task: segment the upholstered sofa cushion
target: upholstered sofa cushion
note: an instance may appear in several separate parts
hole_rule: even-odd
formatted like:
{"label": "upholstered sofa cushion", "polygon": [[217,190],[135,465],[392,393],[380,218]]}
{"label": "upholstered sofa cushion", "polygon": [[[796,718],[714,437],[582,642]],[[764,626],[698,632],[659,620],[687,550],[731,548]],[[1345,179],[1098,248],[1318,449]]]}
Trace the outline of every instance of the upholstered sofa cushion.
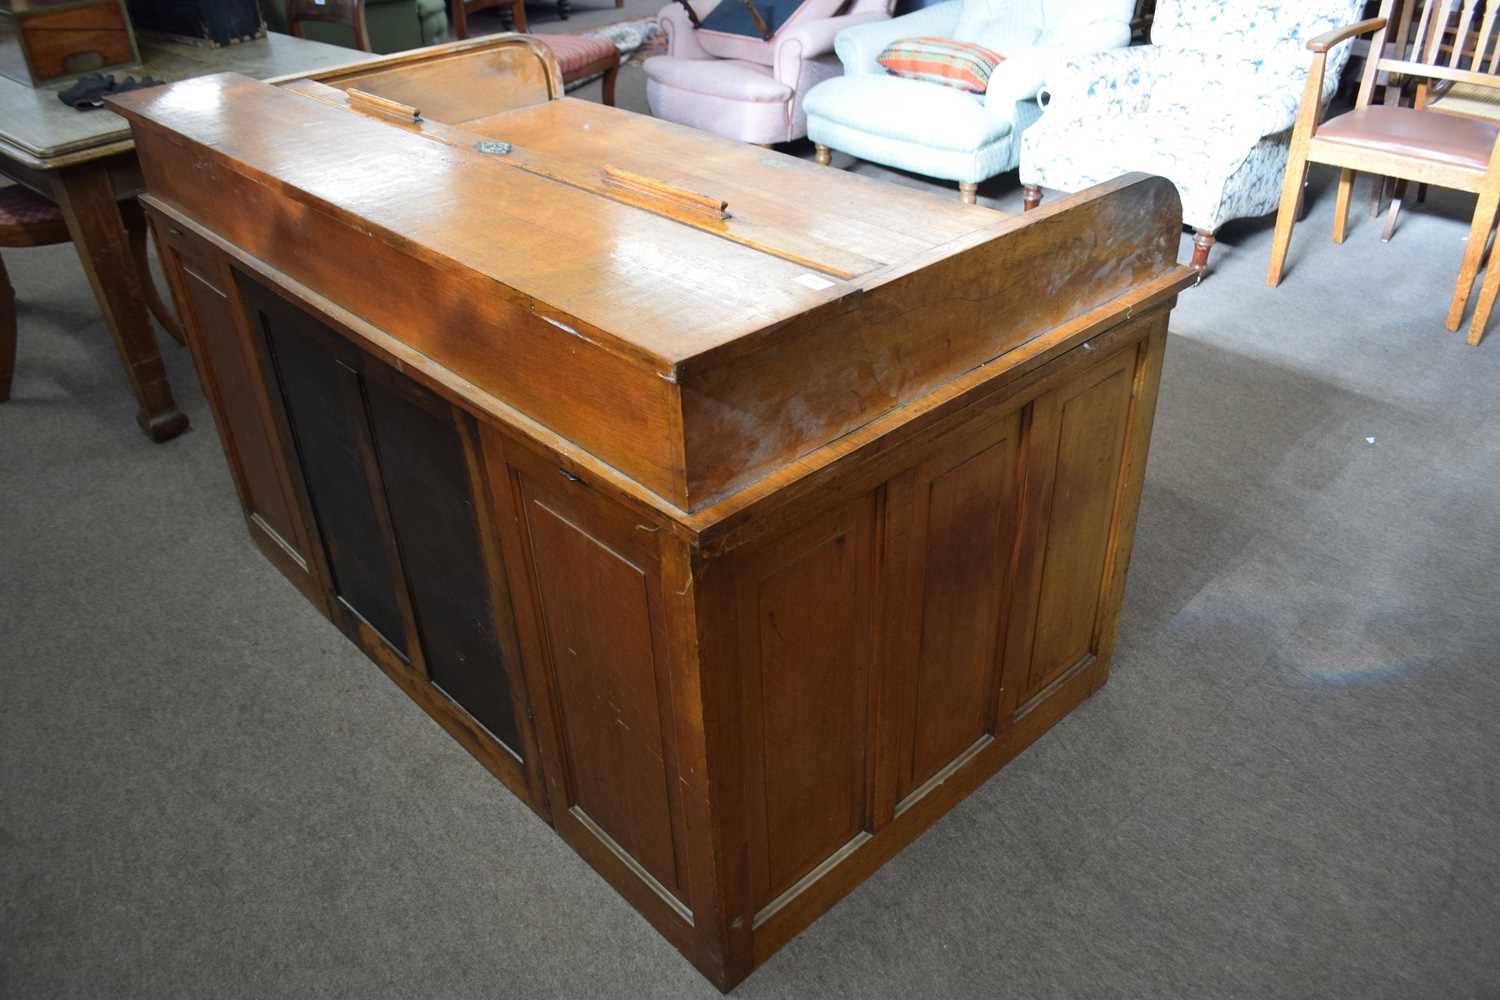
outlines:
{"label": "upholstered sofa cushion", "polygon": [[931,36],[922,36],[898,40],[887,46],[876,60],[890,75],[942,85],[977,94],[986,93],[991,74],[1004,56],[976,44]]}
{"label": "upholstered sofa cushion", "polygon": [[740,60],[721,59],[712,61],[680,59],[669,57],[654,57],[643,62],[643,69],[649,80],[661,85],[692,93],[732,100],[761,103],[785,103],[794,95],[792,89],[776,80],[769,67]]}
{"label": "upholstered sofa cushion", "polygon": [[1012,122],[987,112],[981,100],[955,88],[886,76],[844,76],[824,82],[808,94],[803,104],[807,113],[840,125],[888,138],[932,148],[959,151],[972,151],[1002,138],[1012,130]]}

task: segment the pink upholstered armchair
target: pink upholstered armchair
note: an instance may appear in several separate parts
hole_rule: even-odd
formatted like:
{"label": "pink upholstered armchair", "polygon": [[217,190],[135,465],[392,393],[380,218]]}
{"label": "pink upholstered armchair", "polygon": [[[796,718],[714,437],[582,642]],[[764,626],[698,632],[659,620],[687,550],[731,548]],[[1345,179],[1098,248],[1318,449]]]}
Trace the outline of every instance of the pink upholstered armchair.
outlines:
{"label": "pink upholstered armchair", "polygon": [[[833,52],[834,37],[846,27],[889,18],[895,0],[807,0],[769,40],[693,28],[684,7],[672,2],[657,17],[668,42],[668,55],[645,60],[648,104],[656,117],[696,127],[730,139],[769,145],[802,137],[807,131],[802,96],[816,84],[841,73],[841,64]],[[701,20],[721,2],[736,3],[740,0],[690,0]]]}

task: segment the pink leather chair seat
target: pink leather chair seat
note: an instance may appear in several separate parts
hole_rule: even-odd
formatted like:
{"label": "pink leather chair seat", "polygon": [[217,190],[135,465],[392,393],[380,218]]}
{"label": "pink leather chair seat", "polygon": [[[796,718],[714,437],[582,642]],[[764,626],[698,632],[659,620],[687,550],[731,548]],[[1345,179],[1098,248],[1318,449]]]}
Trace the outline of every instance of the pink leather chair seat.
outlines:
{"label": "pink leather chair seat", "polygon": [[1497,125],[1478,120],[1399,107],[1369,106],[1340,115],[1319,126],[1314,135],[1317,140],[1428,160],[1437,163],[1485,171],[1500,130]]}

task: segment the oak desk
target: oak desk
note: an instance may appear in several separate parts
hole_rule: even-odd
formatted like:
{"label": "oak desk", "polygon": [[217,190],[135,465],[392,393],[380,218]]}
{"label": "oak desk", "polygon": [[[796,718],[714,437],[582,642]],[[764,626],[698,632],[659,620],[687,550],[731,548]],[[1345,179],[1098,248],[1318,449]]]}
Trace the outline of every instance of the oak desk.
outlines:
{"label": "oak desk", "polygon": [[[134,265],[131,235],[144,236],[143,224],[131,200],[142,188],[128,124],[107,110],[80,112],[62,103],[57,96],[73,79],[34,88],[0,76],[0,173],[55,201],[59,205],[138,404],[137,423],[156,441],[170,440],[189,426],[175,404],[148,315],[141,273]],[[229,70],[260,78],[300,73],[370,58],[363,53],[272,33],[263,39],[217,49],[165,42],[141,41],[142,65],[112,71],[116,78],[146,74],[170,81]]]}
{"label": "oak desk", "polygon": [[394,680],[572,846],[719,988],[731,987],[1105,681],[1130,550],[1171,304],[1195,276],[1176,262],[1181,205],[1168,181],[1131,176],[1016,218],[864,179],[615,109],[562,98],[493,114],[460,105],[417,119],[412,81],[355,74],[275,87],[223,75],[124,98],[189,338],[256,543],[290,580]]}

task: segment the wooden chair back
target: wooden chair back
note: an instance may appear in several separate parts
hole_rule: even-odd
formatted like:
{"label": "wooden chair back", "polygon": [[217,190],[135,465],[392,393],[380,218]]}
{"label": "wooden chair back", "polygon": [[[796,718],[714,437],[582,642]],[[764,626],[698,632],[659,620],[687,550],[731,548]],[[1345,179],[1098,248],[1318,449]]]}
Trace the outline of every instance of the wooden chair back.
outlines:
{"label": "wooden chair back", "polygon": [[361,51],[372,52],[365,12],[365,0],[287,0],[286,11],[288,31],[298,37],[303,37],[303,25],[307,22],[316,22],[337,24],[349,27],[353,30],[355,47]]}
{"label": "wooden chair back", "polygon": [[[1500,88],[1500,3],[1495,0],[1384,0],[1380,15],[1387,22],[1373,37],[1357,101],[1359,107],[1369,104],[1382,73],[1390,81],[1410,77],[1424,87],[1438,81]],[[1385,100],[1392,103],[1391,82],[1386,83]]]}

